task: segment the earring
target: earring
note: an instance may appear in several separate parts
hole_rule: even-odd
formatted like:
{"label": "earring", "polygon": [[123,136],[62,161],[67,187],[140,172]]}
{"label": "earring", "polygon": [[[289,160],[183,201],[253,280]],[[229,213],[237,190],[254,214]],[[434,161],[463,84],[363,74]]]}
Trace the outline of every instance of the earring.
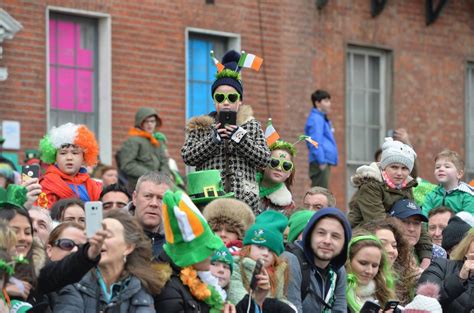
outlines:
{"label": "earring", "polygon": [[123,257],[123,259],[124,265],[127,261],[127,255],[124,254]]}

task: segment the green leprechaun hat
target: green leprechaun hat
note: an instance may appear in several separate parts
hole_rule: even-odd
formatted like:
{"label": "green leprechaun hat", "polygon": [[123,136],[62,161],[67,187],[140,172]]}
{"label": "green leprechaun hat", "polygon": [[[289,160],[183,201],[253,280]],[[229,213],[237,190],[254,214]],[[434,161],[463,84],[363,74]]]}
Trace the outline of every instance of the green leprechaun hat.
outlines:
{"label": "green leprechaun hat", "polygon": [[256,219],[255,224],[248,229],[245,235],[243,242],[244,245],[251,245],[253,244],[267,247],[279,256],[284,251],[283,234],[288,224],[288,218],[283,214],[273,210],[268,210],[260,214]]}
{"label": "green leprechaun hat", "polygon": [[162,212],[163,210],[163,220],[166,242],[164,245],[164,249],[167,254],[176,265],[180,267],[186,267],[200,262],[211,256],[215,250],[219,249],[223,244],[222,240],[213,233],[202,214],[187,195],[180,190],[173,192],[169,190],[164,194]]}
{"label": "green leprechaun hat", "polygon": [[27,192],[26,188],[19,185],[11,184],[5,189],[0,187],[0,208],[4,207],[8,205],[11,205],[21,210],[24,210],[24,204],[27,199],[27,195],[26,197]]}
{"label": "green leprechaun hat", "polygon": [[218,198],[226,198],[235,197],[233,192],[226,193],[224,190],[221,178],[220,170],[205,170],[203,171],[199,171],[193,172],[188,174],[187,179],[187,188],[188,194],[192,201],[197,204],[206,203]]}

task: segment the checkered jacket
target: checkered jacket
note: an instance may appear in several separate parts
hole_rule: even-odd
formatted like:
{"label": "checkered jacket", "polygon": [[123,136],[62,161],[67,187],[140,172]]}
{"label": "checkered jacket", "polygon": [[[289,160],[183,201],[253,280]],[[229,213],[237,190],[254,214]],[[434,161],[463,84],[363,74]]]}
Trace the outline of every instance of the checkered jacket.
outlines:
{"label": "checkered jacket", "polygon": [[229,167],[228,173],[225,172],[225,157],[226,153],[223,140],[219,143],[213,140],[214,134],[214,126],[216,122],[214,118],[210,116],[200,116],[192,118],[188,123],[186,127],[186,135],[185,142],[181,150],[182,158],[187,165],[194,166],[199,170],[217,169],[221,171],[222,179],[224,184],[226,177],[230,180],[231,189],[226,192],[234,192],[237,199],[241,200],[247,203],[254,211],[258,211],[259,201],[259,191],[255,176],[258,169],[265,168],[269,162],[271,154],[267,146],[264,134],[259,123],[253,116],[253,112],[250,106],[246,105],[242,105],[239,109],[237,116],[237,124],[247,132],[243,139],[238,143],[232,140],[228,140],[227,149],[227,155]]}

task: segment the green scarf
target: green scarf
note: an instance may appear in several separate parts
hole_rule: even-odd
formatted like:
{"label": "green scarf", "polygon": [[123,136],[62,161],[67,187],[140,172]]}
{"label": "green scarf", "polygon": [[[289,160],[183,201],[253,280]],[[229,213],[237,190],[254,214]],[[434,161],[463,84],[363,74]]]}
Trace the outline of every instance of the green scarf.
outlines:
{"label": "green scarf", "polygon": [[283,183],[278,183],[270,187],[265,187],[261,185],[261,181],[263,180],[263,173],[257,172],[256,176],[256,180],[259,185],[259,197],[262,198],[266,197],[267,196],[280,189],[283,185]]}

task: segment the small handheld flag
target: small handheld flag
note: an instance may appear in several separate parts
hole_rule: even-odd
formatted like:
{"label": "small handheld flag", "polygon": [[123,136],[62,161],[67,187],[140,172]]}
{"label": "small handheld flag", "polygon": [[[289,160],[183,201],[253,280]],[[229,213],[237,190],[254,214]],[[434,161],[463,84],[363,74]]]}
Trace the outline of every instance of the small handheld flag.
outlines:
{"label": "small handheld flag", "polygon": [[255,71],[259,71],[260,68],[263,62],[263,59],[253,54],[249,54],[242,50],[242,54],[239,60],[238,66],[242,68],[251,68],[255,70]]}
{"label": "small handheld flag", "polygon": [[268,147],[269,146],[270,146],[277,141],[280,137],[276,130],[274,128],[272,124],[272,120],[273,119],[269,118],[267,124],[266,130],[265,131],[265,135]]}
{"label": "small handheld flag", "polygon": [[225,68],[223,64],[219,62],[219,60],[215,57],[213,49],[212,51],[211,49],[210,54],[212,59],[214,63],[217,68],[219,74],[224,68]]}
{"label": "small handheld flag", "polygon": [[305,135],[300,135],[297,142],[295,142],[295,144],[301,141],[303,141],[303,140],[308,142],[316,148],[318,148],[319,144],[309,136]]}

